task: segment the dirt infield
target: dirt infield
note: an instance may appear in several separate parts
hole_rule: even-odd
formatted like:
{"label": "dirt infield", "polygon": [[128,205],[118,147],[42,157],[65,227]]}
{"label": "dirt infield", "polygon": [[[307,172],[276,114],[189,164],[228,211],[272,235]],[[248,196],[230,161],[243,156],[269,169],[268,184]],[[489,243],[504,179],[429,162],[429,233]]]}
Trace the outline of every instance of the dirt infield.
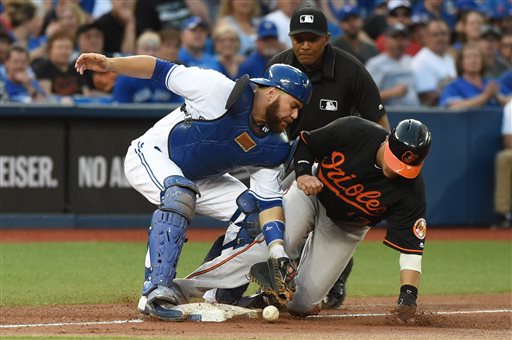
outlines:
{"label": "dirt infield", "polygon": [[[166,322],[148,318],[140,318],[133,304],[105,305],[85,305],[67,306],[2,308],[0,319],[0,336],[21,335],[111,336],[184,338],[201,339],[207,338],[224,339],[307,339],[346,338],[373,339],[398,338],[429,339],[442,337],[444,339],[512,339],[512,294],[502,294],[500,295],[462,296],[425,296],[420,298],[420,316],[414,325],[399,325],[392,316],[388,315],[394,303],[394,298],[347,298],[345,305],[339,310],[320,313],[321,318],[294,319],[284,312],[276,323],[269,323],[261,319],[247,319],[243,318],[231,319],[221,323],[204,323],[191,321],[179,322]],[[16,324],[32,324],[31,326],[11,327]]]}
{"label": "dirt infield", "polygon": [[[135,300],[113,305],[89,305],[22,307],[0,307],[0,337],[11,335],[22,336],[110,336],[183,338],[202,339],[206,338],[221,339],[327,339],[339,338],[362,339],[384,339],[395,338],[430,339],[434,338],[455,339],[512,339],[512,293],[505,294],[450,296],[419,296],[419,315],[415,324],[399,324],[390,312],[395,302],[394,297],[372,298],[354,298],[349,296],[342,307],[335,311],[322,311],[320,317],[296,319],[283,312],[278,322],[269,323],[259,319],[235,318],[222,323],[180,322],[165,322],[141,316],[135,309]],[[145,242],[147,233],[143,230],[108,231],[104,230],[18,230],[12,231],[0,230],[0,242],[55,241],[82,241],[87,240]],[[429,229],[429,240],[512,240],[512,230],[472,229]],[[189,231],[189,240],[194,241],[210,241],[220,234],[219,230],[194,229]],[[383,240],[384,230],[375,229],[368,234],[366,240]]]}

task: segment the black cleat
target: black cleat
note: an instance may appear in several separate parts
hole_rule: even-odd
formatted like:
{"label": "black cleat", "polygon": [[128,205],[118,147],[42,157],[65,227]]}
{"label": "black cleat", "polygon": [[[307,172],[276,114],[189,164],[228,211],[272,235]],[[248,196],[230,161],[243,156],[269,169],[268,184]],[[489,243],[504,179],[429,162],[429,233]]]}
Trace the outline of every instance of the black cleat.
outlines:
{"label": "black cleat", "polygon": [[327,295],[323,300],[322,305],[322,309],[336,309],[342,305],[346,297],[346,282],[352,270],[353,264],[353,258],[351,258],[344,270]]}
{"label": "black cleat", "polygon": [[248,296],[243,297],[237,302],[236,306],[252,309],[262,309],[267,306],[272,305],[276,307],[281,310],[283,309],[283,305],[282,305],[271,295],[267,295],[262,292],[258,292],[258,293]]}
{"label": "black cleat", "polygon": [[216,290],[215,297],[216,302],[219,303],[231,305],[238,305],[238,303],[242,297],[249,285],[249,283],[248,283],[241,286],[235,288],[225,289],[220,289],[220,288]]}

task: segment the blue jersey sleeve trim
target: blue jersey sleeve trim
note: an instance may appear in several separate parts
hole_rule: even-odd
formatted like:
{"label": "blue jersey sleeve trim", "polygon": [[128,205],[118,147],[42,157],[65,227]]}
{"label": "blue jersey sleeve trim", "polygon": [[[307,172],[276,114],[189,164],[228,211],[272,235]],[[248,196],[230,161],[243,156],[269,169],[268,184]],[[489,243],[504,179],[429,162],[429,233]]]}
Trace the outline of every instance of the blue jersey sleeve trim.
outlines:
{"label": "blue jersey sleeve trim", "polygon": [[177,65],[173,63],[159,59],[157,59],[153,74],[151,78],[151,79],[160,83],[167,87],[167,81],[169,76],[172,72],[172,71]]}
{"label": "blue jersey sleeve trim", "polygon": [[282,207],[282,199],[273,199],[275,200],[265,201],[261,201],[261,200],[258,202],[260,210],[261,211],[262,211],[275,207]]}
{"label": "blue jersey sleeve trim", "polygon": [[275,207],[282,207],[282,197],[277,197],[265,198],[258,195],[251,190],[249,191],[257,200],[257,202],[259,209],[260,212],[264,210],[269,209]]}

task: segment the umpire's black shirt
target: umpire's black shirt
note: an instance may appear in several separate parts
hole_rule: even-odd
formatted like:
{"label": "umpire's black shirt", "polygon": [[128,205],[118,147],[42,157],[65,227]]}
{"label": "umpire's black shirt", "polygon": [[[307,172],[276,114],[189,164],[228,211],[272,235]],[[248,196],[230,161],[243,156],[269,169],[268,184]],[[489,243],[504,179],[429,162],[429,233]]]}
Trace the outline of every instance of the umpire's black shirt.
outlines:
{"label": "umpire's black shirt", "polygon": [[311,72],[306,70],[296,58],[292,49],[286,50],[275,56],[269,61],[269,66],[278,63],[282,63],[294,66],[306,73],[312,82],[313,90],[311,100],[301,111],[298,118],[288,127],[287,131],[290,138],[296,138],[301,130],[310,131],[324,126],[340,117],[359,114],[366,119],[377,122],[386,112],[381,100],[379,91],[373,80],[362,63],[348,53],[328,44],[323,57],[322,68]]}

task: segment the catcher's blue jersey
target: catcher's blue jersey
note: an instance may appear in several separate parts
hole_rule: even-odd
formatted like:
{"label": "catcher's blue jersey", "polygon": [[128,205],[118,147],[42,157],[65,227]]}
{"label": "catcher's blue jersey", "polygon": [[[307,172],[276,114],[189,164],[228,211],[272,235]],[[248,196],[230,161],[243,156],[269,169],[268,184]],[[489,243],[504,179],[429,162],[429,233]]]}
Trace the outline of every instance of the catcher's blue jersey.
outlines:
{"label": "catcher's blue jersey", "polygon": [[187,119],[175,125],[169,134],[168,142],[170,159],[180,167],[186,177],[192,180],[203,179],[218,176],[238,168],[249,166],[273,168],[285,162],[289,152],[290,147],[288,139],[284,133],[258,132],[253,128],[251,113],[254,94],[251,85],[247,84],[239,97],[227,111],[224,115],[214,120]]}

